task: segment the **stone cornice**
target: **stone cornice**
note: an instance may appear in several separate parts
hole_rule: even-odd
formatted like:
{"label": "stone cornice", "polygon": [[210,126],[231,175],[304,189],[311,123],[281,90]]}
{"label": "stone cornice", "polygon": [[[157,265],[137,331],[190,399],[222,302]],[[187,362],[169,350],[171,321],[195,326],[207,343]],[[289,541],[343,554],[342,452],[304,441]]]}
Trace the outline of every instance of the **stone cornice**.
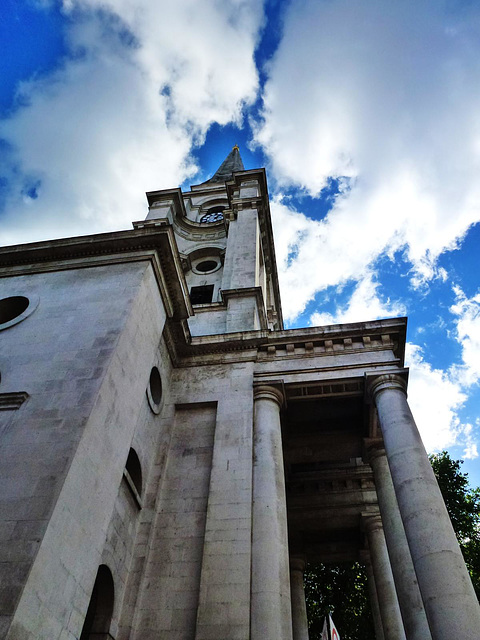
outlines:
{"label": "stone cornice", "polygon": [[[261,330],[191,338],[185,319],[193,313],[172,226],[167,223],[132,230],[62,239],[0,248],[0,277],[40,272],[146,260],[151,262],[169,318],[165,330],[165,336],[173,362],[179,366],[195,366],[204,364],[207,357],[210,364],[248,360],[263,363],[285,361],[285,367],[291,359],[302,359],[302,370],[305,370],[305,358],[385,351],[393,352],[397,362],[390,361],[390,366],[397,369],[403,365],[407,318],[397,318],[358,323],[277,331]],[[376,360],[375,366],[385,367],[388,363]],[[240,172],[258,175],[262,176],[264,172]],[[348,362],[338,364],[347,367]]]}
{"label": "stone cornice", "polygon": [[[376,352],[393,352],[396,359],[375,360],[375,369],[381,373],[393,369],[402,371],[406,331],[406,318],[395,318],[369,322],[279,331],[254,331],[191,337],[186,326],[171,322],[166,325],[165,336],[170,348],[172,359],[176,366],[200,366],[204,364],[219,364],[240,361],[255,361],[259,363],[277,363],[283,360],[290,374],[295,373],[296,369],[287,363],[292,360],[301,359],[303,364],[299,369],[302,373],[318,371],[318,366],[312,360],[312,367],[305,369],[305,357],[328,357],[355,354],[365,355]],[[347,369],[358,370],[359,363],[342,362],[340,358],[338,363],[326,365],[326,370]],[[368,360],[364,363],[368,368]]]}
{"label": "stone cornice", "polygon": [[75,237],[0,248],[0,278],[34,273],[87,267],[143,260],[151,261],[168,316],[180,320],[193,314],[179,255],[171,225],[165,224],[160,226],[116,232]]}

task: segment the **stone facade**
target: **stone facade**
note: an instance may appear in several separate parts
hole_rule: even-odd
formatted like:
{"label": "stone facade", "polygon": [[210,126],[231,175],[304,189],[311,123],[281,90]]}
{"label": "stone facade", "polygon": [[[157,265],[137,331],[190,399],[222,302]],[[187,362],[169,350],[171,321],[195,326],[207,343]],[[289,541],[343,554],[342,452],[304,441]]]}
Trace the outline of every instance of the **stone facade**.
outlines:
{"label": "stone facade", "polygon": [[149,212],[145,221],[135,222],[133,230],[0,249],[0,638],[10,640],[62,640],[112,638],[119,640],[304,640],[308,637],[301,577],[305,561],[337,562],[358,559],[368,564],[378,638],[415,640],[473,638],[480,625],[478,605],[404,394],[408,373],[403,364],[406,318],[285,331],[283,327],[265,171],[244,169],[236,147],[212,179],[184,193],[177,189],[148,193]]}

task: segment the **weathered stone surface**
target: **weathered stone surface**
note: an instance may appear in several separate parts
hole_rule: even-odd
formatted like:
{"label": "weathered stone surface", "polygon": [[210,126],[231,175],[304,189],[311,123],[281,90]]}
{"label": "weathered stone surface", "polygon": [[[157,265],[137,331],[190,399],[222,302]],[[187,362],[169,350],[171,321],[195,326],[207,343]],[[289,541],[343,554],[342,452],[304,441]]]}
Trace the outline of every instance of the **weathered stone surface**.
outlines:
{"label": "weathered stone surface", "polygon": [[[206,182],[183,194],[178,188],[148,193],[149,215],[132,230],[0,249],[0,296],[31,295],[36,301],[31,313],[12,325],[0,325],[1,357],[0,397],[0,640],[72,640],[80,638],[90,603],[98,600],[91,631],[116,640],[247,640],[306,638],[300,572],[293,569],[290,592],[289,549],[311,561],[338,562],[357,559],[365,544],[361,514],[378,512],[372,468],[362,458],[364,437],[382,439],[375,412],[366,400],[365,375],[404,374],[405,318],[283,331],[265,172],[228,164],[228,182]],[[148,401],[146,392],[153,366],[160,370],[162,388],[158,402]],[[210,286],[213,299],[192,307],[188,292],[192,286]],[[123,472],[131,447],[139,457],[141,480]],[[113,607],[106,607],[106,583],[95,582],[101,565],[113,583]],[[387,629],[390,617],[380,574],[377,583],[381,615]],[[201,220],[212,207],[223,212],[211,225]],[[422,571],[424,559],[412,552],[416,570]],[[202,272],[202,259],[216,266]]]}

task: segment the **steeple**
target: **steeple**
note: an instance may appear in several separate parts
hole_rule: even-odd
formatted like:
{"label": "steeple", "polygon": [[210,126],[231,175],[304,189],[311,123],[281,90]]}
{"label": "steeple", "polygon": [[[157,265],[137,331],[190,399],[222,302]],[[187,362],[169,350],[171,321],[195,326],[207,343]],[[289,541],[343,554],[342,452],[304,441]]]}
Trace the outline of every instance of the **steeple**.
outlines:
{"label": "steeple", "polygon": [[223,183],[231,178],[234,172],[245,171],[242,159],[240,154],[238,145],[235,145],[214,175],[202,185],[211,184],[218,184]]}

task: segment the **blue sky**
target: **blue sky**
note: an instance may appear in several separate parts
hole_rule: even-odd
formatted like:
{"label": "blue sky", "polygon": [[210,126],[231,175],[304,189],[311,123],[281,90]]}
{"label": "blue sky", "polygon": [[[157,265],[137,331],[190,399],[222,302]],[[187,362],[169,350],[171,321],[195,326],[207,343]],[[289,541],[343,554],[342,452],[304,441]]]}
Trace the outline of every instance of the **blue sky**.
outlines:
{"label": "blue sky", "polygon": [[5,0],[0,20],[0,243],[7,244],[126,228],[146,215],[145,191],[198,183],[212,174],[235,143],[239,144],[246,168],[267,167],[285,318],[289,327],[408,315],[408,363],[411,367],[409,399],[429,451],[447,448],[455,458],[463,457],[473,483],[480,484],[478,451],[480,436],[480,226],[480,5],[476,2],[419,0],[394,3],[377,0],[223,0],[177,0],[176,4],[165,0]]}

